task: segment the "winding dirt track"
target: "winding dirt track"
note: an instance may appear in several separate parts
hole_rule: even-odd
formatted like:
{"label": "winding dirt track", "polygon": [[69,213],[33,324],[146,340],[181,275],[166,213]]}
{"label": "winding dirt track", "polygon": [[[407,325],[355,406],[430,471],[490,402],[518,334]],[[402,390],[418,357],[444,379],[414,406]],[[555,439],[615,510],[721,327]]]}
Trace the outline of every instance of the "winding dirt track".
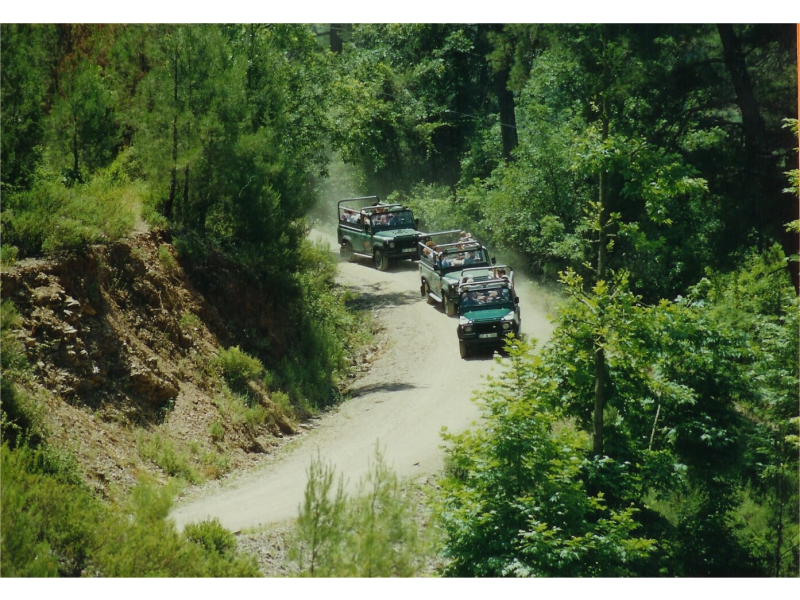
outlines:
{"label": "winding dirt track", "polygon": [[[448,318],[439,307],[431,307],[420,295],[417,263],[406,262],[394,264],[388,272],[377,271],[368,260],[360,260],[354,263],[340,263],[339,282],[369,299],[388,335],[388,345],[373,362],[370,371],[353,385],[350,399],[334,412],[320,420],[319,424],[270,465],[226,482],[217,489],[177,507],[171,515],[180,529],[189,523],[216,517],[224,527],[236,531],[295,518],[303,498],[308,468],[313,458],[318,456],[335,467],[337,474],[344,474],[346,491],[352,493],[374,456],[375,446],[379,443],[387,464],[400,476],[423,480],[439,471],[443,463],[441,431],[443,427],[454,432],[465,430],[479,417],[478,409],[471,400],[472,393],[481,383],[484,376],[496,368],[490,355],[463,360],[459,356],[455,318]],[[552,326],[540,308],[531,302],[526,284],[518,282],[517,289],[520,296],[523,332],[542,341],[549,337]],[[333,249],[337,248],[335,235],[315,229],[311,238],[328,241]]]}

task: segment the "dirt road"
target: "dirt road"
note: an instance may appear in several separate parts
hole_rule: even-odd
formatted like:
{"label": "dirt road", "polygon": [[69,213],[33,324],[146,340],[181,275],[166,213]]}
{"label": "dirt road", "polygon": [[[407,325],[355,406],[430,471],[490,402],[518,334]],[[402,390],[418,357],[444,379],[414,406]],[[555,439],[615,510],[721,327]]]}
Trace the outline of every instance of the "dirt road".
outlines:
{"label": "dirt road", "polygon": [[[171,514],[178,526],[208,518],[217,518],[225,527],[235,531],[295,518],[303,498],[309,464],[317,455],[344,475],[347,490],[352,492],[373,458],[376,444],[380,445],[388,465],[401,477],[427,478],[441,469],[443,462],[441,428],[459,432],[470,426],[480,415],[471,399],[472,391],[480,385],[483,377],[496,367],[489,355],[464,360],[460,359],[456,334],[457,319],[447,317],[440,308],[429,306],[420,295],[417,263],[406,262],[394,264],[389,272],[379,272],[367,259],[352,263],[340,263],[339,282],[365,296],[369,296],[378,318],[387,331],[388,343],[373,363],[369,372],[352,386],[352,397],[336,411],[321,419],[318,426],[300,439],[271,465],[229,481],[214,491],[177,507]],[[540,340],[548,337],[553,328],[541,309],[526,292],[526,285],[517,283],[521,306],[523,332]],[[337,248],[335,235],[316,230],[311,237],[330,242],[332,248]]]}

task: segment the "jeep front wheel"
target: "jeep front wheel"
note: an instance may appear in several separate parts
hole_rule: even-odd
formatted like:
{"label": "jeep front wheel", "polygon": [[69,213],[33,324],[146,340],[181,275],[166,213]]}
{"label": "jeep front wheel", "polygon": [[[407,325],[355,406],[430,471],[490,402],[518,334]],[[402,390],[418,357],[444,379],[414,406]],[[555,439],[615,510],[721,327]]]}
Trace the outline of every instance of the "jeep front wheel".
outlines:
{"label": "jeep front wheel", "polygon": [[450,317],[454,316],[456,311],[455,306],[449,298],[446,291],[444,289],[442,292],[442,301],[444,310],[446,315]]}
{"label": "jeep front wheel", "polygon": [[351,244],[346,241],[341,244],[340,249],[340,257],[343,261],[348,262],[353,262],[353,253]]}
{"label": "jeep front wheel", "polygon": [[422,292],[428,304],[433,305],[435,302],[430,295],[430,288],[427,281],[423,280],[422,288]]}
{"label": "jeep front wheel", "polygon": [[389,259],[385,255],[381,249],[376,249],[374,253],[374,260],[376,268],[381,271],[387,271],[389,266]]}
{"label": "jeep front wheel", "polygon": [[465,341],[461,340],[459,340],[459,349],[461,358],[463,359],[467,358],[469,354],[469,350],[467,345]]}

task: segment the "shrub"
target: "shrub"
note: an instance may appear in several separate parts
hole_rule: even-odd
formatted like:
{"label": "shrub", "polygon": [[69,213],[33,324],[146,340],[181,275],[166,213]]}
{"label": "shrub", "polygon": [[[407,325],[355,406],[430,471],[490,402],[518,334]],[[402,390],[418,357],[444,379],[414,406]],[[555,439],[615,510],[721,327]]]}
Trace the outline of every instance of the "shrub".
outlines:
{"label": "shrub", "polygon": [[190,463],[186,454],[176,449],[172,441],[162,437],[159,433],[151,434],[141,433],[138,438],[137,445],[140,456],[144,460],[151,461],[164,471],[167,475],[180,477],[194,484],[200,483],[201,477]]}
{"label": "shrub", "polygon": [[216,365],[218,366],[229,385],[234,391],[241,392],[246,391],[248,382],[257,380],[262,375],[264,368],[261,362],[257,359],[240,350],[237,345],[226,350],[221,350],[216,360]]}
{"label": "shrub", "polygon": [[4,242],[18,247],[21,257],[67,249],[76,249],[89,244],[112,241],[123,237],[132,231],[135,223],[135,207],[139,199],[139,188],[133,184],[117,185],[103,177],[98,177],[88,183],[66,188],[61,183],[41,181],[31,190],[10,194],[5,198],[3,225]]}
{"label": "shrub", "polygon": [[419,574],[426,558],[424,541],[420,533],[412,508],[396,475],[387,467],[380,451],[376,448],[375,459],[369,471],[360,482],[356,498],[348,498],[343,490],[343,481],[341,477],[334,489],[334,470],[317,459],[312,462],[308,472],[308,482],[295,533],[289,552],[290,559],[297,563],[300,576],[335,577],[411,577]]}
{"label": "shrub", "polygon": [[0,551],[1,568],[3,577],[31,577],[74,576],[79,574],[88,556],[97,545],[96,526],[103,516],[102,509],[86,489],[73,483],[65,483],[37,468],[39,452],[23,447],[12,451],[6,443],[0,450],[2,456],[0,493],[2,500],[2,547]]}
{"label": "shrub", "polygon": [[198,316],[193,313],[186,311],[181,316],[179,322],[179,327],[184,331],[198,327],[202,326],[202,322]]}
{"label": "shrub", "polygon": [[158,253],[158,260],[164,270],[168,273],[173,273],[177,267],[177,263],[170,250],[168,245],[164,244],[159,246]]}
{"label": "shrub", "polygon": [[234,535],[228,530],[223,527],[217,519],[213,519],[187,525],[184,531],[184,535],[188,540],[200,545],[207,551],[216,553],[222,555],[228,554],[236,548],[236,540]]}
{"label": "shrub", "polygon": [[92,566],[96,574],[106,577],[149,577],[156,576],[179,577],[254,577],[260,575],[253,558],[241,556],[230,547],[223,553],[206,546],[198,540],[225,545],[224,541],[228,538],[220,526],[194,527],[194,534],[182,535],[176,529],[174,523],[167,518],[176,489],[172,485],[159,488],[145,480],[137,485],[126,504],[115,508],[104,525],[98,550],[92,555]]}
{"label": "shrub", "polygon": [[16,262],[19,250],[16,246],[6,244],[0,245],[0,266],[8,266],[12,265]]}
{"label": "shrub", "polygon": [[214,442],[219,442],[223,439],[225,431],[222,422],[216,419],[211,425],[209,430],[209,434]]}

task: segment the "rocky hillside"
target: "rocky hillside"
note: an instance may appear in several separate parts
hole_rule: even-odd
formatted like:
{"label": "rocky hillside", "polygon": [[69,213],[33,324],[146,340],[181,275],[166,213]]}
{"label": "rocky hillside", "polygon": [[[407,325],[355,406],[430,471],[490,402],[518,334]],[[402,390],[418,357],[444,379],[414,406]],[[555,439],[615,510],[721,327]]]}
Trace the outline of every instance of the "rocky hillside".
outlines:
{"label": "rocky hillside", "polygon": [[194,482],[216,477],[253,461],[296,429],[289,406],[276,406],[267,390],[251,385],[259,416],[227,390],[214,364],[220,349],[239,343],[245,348],[249,338],[265,336],[279,352],[282,338],[280,307],[270,305],[269,295],[251,287],[246,277],[218,257],[203,265],[202,275],[185,270],[165,232],[141,233],[127,240],[52,259],[22,261],[2,273],[2,297],[13,301],[23,318],[19,335],[33,369],[27,388],[46,408],[43,415],[52,442],[69,450],[78,460],[87,481],[105,495],[129,488],[144,471],[160,478],[176,474]]}

